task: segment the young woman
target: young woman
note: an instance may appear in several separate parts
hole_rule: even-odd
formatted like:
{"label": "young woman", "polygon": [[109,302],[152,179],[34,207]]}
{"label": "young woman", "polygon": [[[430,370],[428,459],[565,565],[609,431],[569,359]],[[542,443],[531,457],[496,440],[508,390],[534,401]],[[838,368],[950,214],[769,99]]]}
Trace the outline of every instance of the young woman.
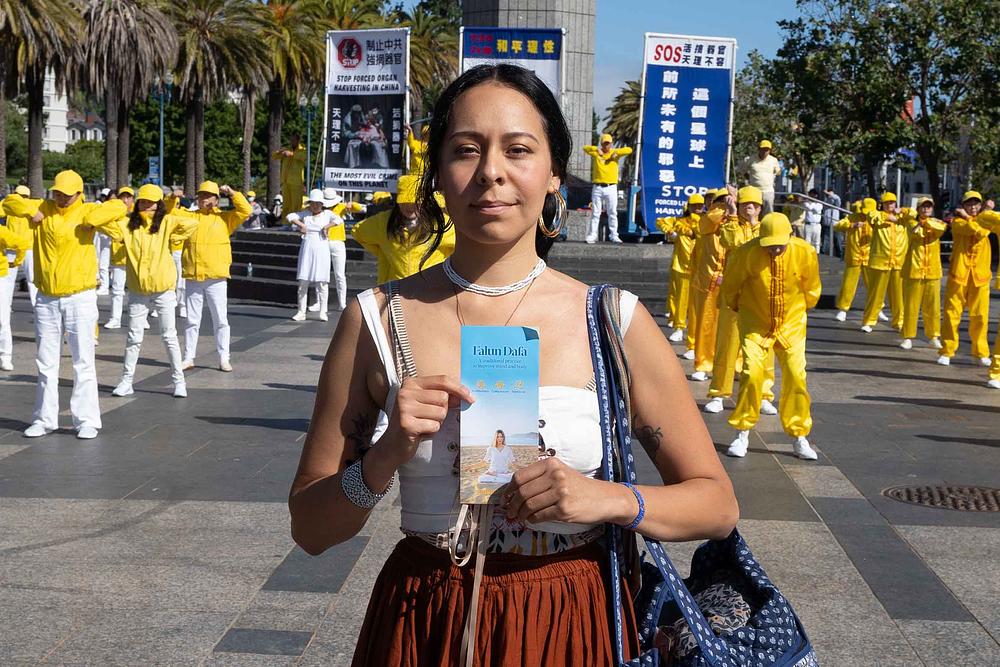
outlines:
{"label": "young woman", "polygon": [[[104,328],[109,329],[119,329],[121,325],[121,319],[124,308],[124,304],[126,284],[126,260],[125,249],[120,241],[116,241],[113,237],[107,236],[110,240],[110,262],[109,277],[111,297],[111,309],[109,320],[105,323]],[[129,186],[124,186],[117,191],[118,198],[127,207],[128,212],[122,219],[127,222],[129,213],[131,213],[134,202],[134,191]],[[105,233],[98,233],[98,236],[105,236]]]}
{"label": "young woman", "polygon": [[328,320],[327,312],[331,264],[327,233],[329,228],[343,224],[343,219],[326,209],[322,190],[312,189],[307,200],[307,209],[287,215],[287,220],[303,234],[298,259],[297,275],[298,283],[298,310],[291,319],[295,321],[304,321],[306,317],[306,310],[309,286],[316,285],[319,304],[319,317],[323,322]]}
{"label": "young woman", "polygon": [[96,438],[102,425],[99,403],[94,351],[98,316],[96,289],[97,285],[97,256],[94,244],[94,227],[124,215],[125,205],[115,199],[102,204],[83,202],[83,180],[76,172],[68,170],[57,173],[51,190],[52,200],[26,200],[16,193],[3,201],[5,214],[27,218],[33,235],[34,257],[34,275],[38,292],[35,308],[35,330],[37,350],[38,383],[32,423],[24,432],[25,437],[41,437],[58,428],[59,402],[58,395],[59,367],[64,331],[73,361],[74,379],[70,407],[74,427],[80,439]]}
{"label": "young woman", "polygon": [[488,448],[483,460],[489,463],[486,475],[505,475],[510,473],[510,467],[515,461],[513,450],[506,446],[505,437],[505,433],[501,430],[497,430],[495,434],[492,446]]}
{"label": "young woman", "polygon": [[[249,216],[252,210],[245,197],[225,184],[220,188],[216,182],[206,181],[199,186],[197,193],[197,210],[192,212],[176,206],[182,193],[176,190],[166,201],[168,213],[196,219],[199,223],[195,233],[185,241],[182,252],[182,274],[185,280],[186,321],[183,369],[193,368],[195,359],[203,309],[206,301],[212,317],[220,370],[227,373],[233,371],[230,359],[230,327],[228,321],[228,281],[232,259],[230,238]],[[220,194],[231,198],[233,210],[222,211],[218,208]]]}
{"label": "young woman", "polygon": [[354,225],[351,231],[352,235],[364,249],[373,254],[377,260],[377,280],[380,284],[393,280],[398,280],[443,262],[453,251],[455,243],[455,228],[449,224],[445,230],[441,239],[432,245],[432,239],[419,219],[419,212],[416,202],[419,179],[411,174],[400,177],[395,205],[389,209],[371,216]]}
{"label": "young woman", "polygon": [[122,378],[111,394],[118,396],[127,396],[134,393],[133,380],[149,312],[152,308],[158,311],[161,334],[170,364],[174,386],[173,396],[181,398],[187,396],[185,379],[181,365],[181,354],[175,324],[176,296],[175,292],[176,272],[170,248],[172,243],[189,238],[199,224],[198,219],[167,215],[162,189],[153,183],[140,187],[134,209],[126,216],[100,226],[101,231],[122,248],[126,258],[126,281],[129,292],[129,328],[125,351]]}
{"label": "young woman", "polygon": [[[558,230],[556,193],[565,176],[572,141],[556,100],[533,72],[511,65],[479,66],[464,73],[443,92],[434,111],[418,222],[434,248],[447,226],[433,192],[442,192],[454,222],[457,245],[448,263],[360,295],[341,317],[321,373],[313,418],[290,496],[293,538],[313,555],[356,535],[399,471],[404,537],[387,560],[375,586],[354,658],[354,665],[460,664],[464,622],[470,621],[471,654],[478,665],[511,665],[545,658],[547,665],[604,665],[614,660],[606,589],[605,547],[600,541],[606,521],[628,526],[638,515],[638,499],[626,486],[597,478],[603,451],[586,324],[586,285],[546,267],[544,260]],[[546,440],[558,453],[515,472],[505,500],[486,527],[492,547],[485,558],[478,614],[466,614],[474,578],[452,563],[446,544],[454,523],[459,476],[452,472],[460,403],[474,398],[458,381],[461,324],[528,326],[538,329],[541,345],[539,417],[546,421]],[[675,356],[650,314],[627,293],[621,301],[636,431],[660,472],[665,484],[638,487],[647,509],[637,531],[666,541],[728,536],[739,515],[734,495]],[[374,445],[370,435],[380,408],[390,415],[388,429]],[[627,613],[628,654],[636,653],[635,621]]]}

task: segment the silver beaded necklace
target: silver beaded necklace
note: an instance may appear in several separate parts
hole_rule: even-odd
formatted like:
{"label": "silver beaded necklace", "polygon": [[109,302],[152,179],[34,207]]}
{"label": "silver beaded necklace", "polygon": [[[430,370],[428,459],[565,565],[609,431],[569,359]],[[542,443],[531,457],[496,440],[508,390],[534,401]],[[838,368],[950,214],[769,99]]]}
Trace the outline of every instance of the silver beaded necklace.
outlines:
{"label": "silver beaded necklace", "polygon": [[524,278],[510,285],[498,286],[485,286],[468,281],[457,273],[452,267],[450,257],[443,264],[445,274],[452,283],[463,290],[485,296],[501,296],[522,290],[529,286],[547,267],[546,262],[540,258],[531,272]]}

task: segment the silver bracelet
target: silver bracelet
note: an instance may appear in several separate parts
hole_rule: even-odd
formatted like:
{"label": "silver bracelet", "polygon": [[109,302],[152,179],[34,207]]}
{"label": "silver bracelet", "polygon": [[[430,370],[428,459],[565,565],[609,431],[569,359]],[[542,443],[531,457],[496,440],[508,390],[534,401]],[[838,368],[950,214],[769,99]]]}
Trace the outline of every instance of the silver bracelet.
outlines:
{"label": "silver bracelet", "polygon": [[342,474],[341,485],[345,495],[351,503],[362,509],[372,509],[386,496],[393,487],[395,476],[391,478],[387,487],[380,493],[376,493],[369,488],[363,479],[363,458],[348,466]]}

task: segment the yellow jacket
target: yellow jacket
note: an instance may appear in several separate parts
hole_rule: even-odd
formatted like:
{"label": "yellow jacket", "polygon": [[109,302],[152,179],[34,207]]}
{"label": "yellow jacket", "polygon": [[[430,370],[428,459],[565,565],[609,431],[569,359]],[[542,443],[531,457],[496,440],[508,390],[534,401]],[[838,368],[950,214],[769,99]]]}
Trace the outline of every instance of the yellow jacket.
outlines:
{"label": "yellow jacket", "polygon": [[[852,213],[833,225],[833,231],[845,233],[845,267],[867,266],[869,261],[870,246],[872,235],[872,229],[868,222],[868,214],[860,213]],[[862,223],[855,228],[855,223]]]}
{"label": "yellow jacket", "polygon": [[665,217],[663,218],[657,218],[655,222],[657,229],[668,235],[673,232],[676,222],[679,218],[671,217]]}
{"label": "yellow jacket", "polygon": [[429,268],[444,261],[454,251],[455,241],[454,225],[446,218],[448,225],[440,244],[421,267],[421,262],[432,241],[412,245],[406,241],[401,243],[387,233],[387,225],[392,209],[378,213],[352,226],[352,237],[377,259],[377,282],[381,284],[393,280],[405,278],[416,273],[423,268]]}
{"label": "yellow jacket", "polygon": [[[365,211],[365,206],[356,202],[341,202],[330,209],[334,214],[343,219],[348,211],[355,213]],[[328,229],[328,240],[333,241],[346,241],[346,233],[344,224],[333,226]]]}
{"label": "yellow jacket", "polygon": [[[31,238],[22,236],[17,234],[6,226],[0,226],[0,277],[5,277],[8,273],[8,267],[10,263],[15,267],[19,265],[23,259],[25,253],[31,246]],[[13,262],[8,262],[4,252],[8,250],[15,251],[15,257]]]}
{"label": "yellow jacket", "polygon": [[727,252],[730,252],[759,236],[759,222],[756,224],[741,220],[737,217],[727,219],[720,228],[721,235],[720,242]]}
{"label": "yellow jacket", "polygon": [[[6,214],[28,218],[33,237],[34,283],[43,294],[50,297],[63,297],[95,288],[97,283],[97,257],[94,245],[94,227],[122,216],[127,209],[119,199],[101,203],[87,203],[81,197],[68,207],[60,210],[51,200],[26,200],[17,194],[8,196],[2,205]],[[29,221],[39,211],[43,219],[37,223]]]}
{"label": "yellow jacket", "polygon": [[407,136],[407,144],[410,154],[410,160],[409,173],[413,175],[422,175],[425,170],[425,166],[428,143],[417,138],[412,131]]}
{"label": "yellow jacket", "polygon": [[226,212],[215,209],[207,213],[196,211],[192,212],[176,207],[176,200],[173,196],[166,199],[168,212],[178,216],[197,220],[198,224],[194,233],[185,242],[182,253],[182,274],[185,279],[196,280],[229,279],[232,256],[230,237],[249,216],[252,211],[252,207],[242,193],[234,191],[231,198],[234,209]]}
{"label": "yellow jacket", "polygon": [[698,223],[698,234],[693,251],[692,276],[692,287],[703,292],[710,292],[718,287],[725,264],[726,250],[721,241],[721,228],[724,221],[728,222],[736,220],[736,216],[728,217],[725,208],[718,207],[699,217]]}
{"label": "yellow jacket", "polygon": [[918,219],[907,214],[906,221],[908,226],[909,244],[907,255],[903,267],[903,277],[911,279],[940,279],[943,274],[942,269],[940,247],[940,239],[947,229],[947,225],[941,220],[933,218]]}
{"label": "yellow jacket", "polygon": [[908,234],[905,222],[906,215],[905,210],[896,213],[896,222],[891,221],[884,212],[878,210],[868,215],[868,219],[873,231],[870,246],[869,262],[868,266],[873,269],[885,271],[901,269],[905,260],[908,246]]}
{"label": "yellow jacket", "polygon": [[957,216],[952,223],[953,246],[949,270],[949,279],[964,285],[971,279],[974,286],[980,287],[989,283],[992,275],[991,268],[991,252],[988,237],[991,232],[1000,230],[1000,215],[992,211],[986,211],[969,220]]}
{"label": "yellow jacket", "polygon": [[581,147],[583,151],[592,157],[591,179],[594,184],[617,184],[619,179],[619,163],[620,159],[629,155],[633,152],[633,148],[614,148],[608,153],[601,153],[597,146],[589,145]]}
{"label": "yellow jacket", "polygon": [[[691,274],[693,266],[693,251],[697,241],[699,214],[690,213],[680,218],[671,218],[670,231],[664,230],[666,234],[672,232],[677,236],[673,239],[674,249],[671,272],[686,275]],[[657,226],[663,229],[658,219]]]}
{"label": "yellow jacket", "polygon": [[[6,229],[26,241],[27,245],[25,250],[31,250],[33,236],[28,217],[7,214],[6,221]],[[36,209],[44,201],[40,199],[26,199],[25,201]],[[21,252],[15,257],[14,266],[18,266],[22,263],[25,253]],[[0,201],[0,208],[4,203]]]}
{"label": "yellow jacket", "polygon": [[738,313],[739,333],[766,348],[776,343],[787,350],[806,339],[807,311],[817,304],[822,290],[817,253],[802,239],[791,237],[784,253],[774,259],[761,245],[757,238],[731,253],[722,288],[721,297],[730,308]]}
{"label": "yellow jacket", "polygon": [[797,203],[787,203],[782,207],[782,211],[789,219],[791,225],[795,228],[801,229],[805,223],[805,209]]}
{"label": "yellow jacket", "polygon": [[157,233],[150,233],[149,228],[153,215],[152,211],[140,213],[144,224],[135,230],[129,229],[129,217],[116,219],[100,226],[100,231],[108,236],[121,247],[126,257],[126,286],[132,293],[155,294],[176,289],[176,269],[171,252],[172,242],[182,242],[192,235],[199,223],[197,219],[174,215],[164,215]]}

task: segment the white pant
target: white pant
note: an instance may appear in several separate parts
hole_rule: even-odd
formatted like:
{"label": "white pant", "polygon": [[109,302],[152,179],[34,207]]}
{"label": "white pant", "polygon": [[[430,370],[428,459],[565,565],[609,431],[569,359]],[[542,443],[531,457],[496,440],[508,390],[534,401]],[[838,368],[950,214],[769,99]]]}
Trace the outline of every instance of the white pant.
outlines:
{"label": "white pant", "polygon": [[[5,276],[0,277],[0,361],[10,362],[12,358],[13,345],[11,319],[12,300],[18,272],[16,268],[10,268]],[[0,261],[7,261],[4,257],[0,255]]]}
{"label": "white pant", "polygon": [[180,250],[172,251],[172,256],[174,260],[177,275],[176,290],[175,289],[177,304],[181,305],[182,310],[186,310],[185,291],[186,285],[186,281],[182,273],[181,259],[182,251]]}
{"label": "white pant", "polygon": [[298,312],[303,315],[306,311],[309,285],[311,284],[315,285],[319,312],[326,313],[328,309],[329,283],[323,282],[311,283],[305,280],[299,280],[297,294]]}
{"label": "white pant", "polygon": [[332,276],[335,287],[339,309],[343,311],[346,307],[347,288],[346,275],[346,246],[344,241],[330,240],[329,244],[332,266]]}
{"label": "white pant", "polygon": [[617,196],[617,185],[593,185],[591,202],[592,214],[586,240],[595,242],[598,238],[599,223],[602,212],[607,212],[609,238],[614,239],[618,237]]}
{"label": "white pant", "polygon": [[129,304],[129,327],[124,357],[122,381],[132,383],[134,375],[150,307],[158,312],[161,337],[165,346],[172,373],[172,378],[175,384],[184,382],[184,375],[181,369],[181,353],[175,325],[176,295],[172,290],[158,293],[148,294],[130,293]]}
{"label": "white pant", "polygon": [[64,329],[73,362],[74,380],[70,403],[73,425],[78,430],[86,425],[98,429],[102,426],[98,395],[98,387],[95,363],[95,329],[98,318],[97,297],[94,289],[63,297],[51,297],[39,292],[35,308],[35,326],[37,353],[38,380],[35,405],[32,421],[52,430],[58,428],[59,403],[58,389],[60,359]]}
{"label": "white pant", "polygon": [[220,363],[230,361],[230,329],[227,313],[227,279],[211,279],[209,280],[191,280],[186,282],[186,301],[187,317],[186,321],[184,359],[192,362],[196,356],[197,347],[202,317],[203,305],[207,301],[213,322],[216,345]]}
{"label": "white pant", "polygon": [[33,250],[30,249],[25,252],[23,263],[18,267],[26,280],[30,301],[33,307],[35,306],[38,291],[33,281],[34,275]]}
{"label": "white pant", "polygon": [[102,293],[106,293],[110,287],[109,274],[111,247],[111,242],[110,238],[101,233],[97,233],[93,236],[98,258],[98,273],[97,277],[99,284],[98,288]]}
{"label": "white pant", "polygon": [[814,247],[818,253],[820,252],[821,234],[821,223],[808,223],[804,225],[805,241]]}
{"label": "white pant", "polygon": [[110,268],[111,311],[110,320],[116,322],[120,323],[122,316],[125,294],[126,272],[125,266],[112,265]]}

